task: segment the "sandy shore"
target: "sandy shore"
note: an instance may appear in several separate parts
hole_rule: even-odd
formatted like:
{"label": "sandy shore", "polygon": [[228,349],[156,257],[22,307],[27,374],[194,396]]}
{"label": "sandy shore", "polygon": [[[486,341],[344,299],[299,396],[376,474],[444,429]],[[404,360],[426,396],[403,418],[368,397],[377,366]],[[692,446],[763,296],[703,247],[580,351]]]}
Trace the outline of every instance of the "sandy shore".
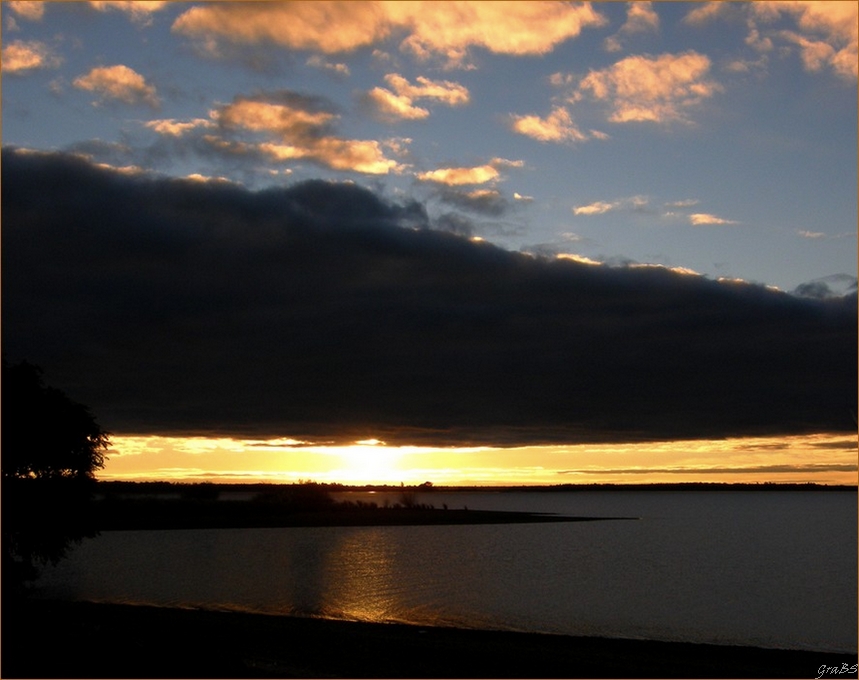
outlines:
{"label": "sandy shore", "polygon": [[[673,643],[434,628],[388,624],[370,624],[239,613],[117,605],[35,601],[18,608],[4,602],[2,628],[2,677],[54,678],[192,678],[343,677],[366,678],[503,678],[633,678],[637,677],[816,678],[821,668],[856,664],[856,655]],[[838,678],[857,677],[844,672]]]}

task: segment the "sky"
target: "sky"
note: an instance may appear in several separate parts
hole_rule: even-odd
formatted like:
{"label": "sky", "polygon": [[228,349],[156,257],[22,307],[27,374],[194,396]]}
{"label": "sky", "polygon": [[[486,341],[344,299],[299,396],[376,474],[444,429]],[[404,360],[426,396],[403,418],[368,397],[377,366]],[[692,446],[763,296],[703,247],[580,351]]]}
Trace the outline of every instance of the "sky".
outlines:
{"label": "sky", "polygon": [[764,480],[856,483],[857,2],[652,3],[326,2],[244,2],[2,2],[3,355],[41,365],[47,381],[90,406],[114,441],[104,478],[506,482]]}

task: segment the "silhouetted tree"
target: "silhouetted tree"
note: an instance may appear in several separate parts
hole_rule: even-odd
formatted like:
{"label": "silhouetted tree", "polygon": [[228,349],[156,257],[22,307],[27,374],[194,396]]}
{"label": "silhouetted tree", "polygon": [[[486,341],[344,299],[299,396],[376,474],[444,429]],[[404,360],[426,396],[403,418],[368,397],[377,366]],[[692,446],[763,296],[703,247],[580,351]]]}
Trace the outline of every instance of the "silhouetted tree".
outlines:
{"label": "silhouetted tree", "polygon": [[45,385],[41,369],[26,362],[11,366],[4,358],[2,380],[2,504],[2,550],[3,594],[8,595],[20,590],[24,582],[37,577],[37,564],[55,563],[65,555],[70,545],[96,533],[91,515],[90,501],[96,470],[103,468],[110,435],[102,430],[87,407],[72,400],[61,391]]}

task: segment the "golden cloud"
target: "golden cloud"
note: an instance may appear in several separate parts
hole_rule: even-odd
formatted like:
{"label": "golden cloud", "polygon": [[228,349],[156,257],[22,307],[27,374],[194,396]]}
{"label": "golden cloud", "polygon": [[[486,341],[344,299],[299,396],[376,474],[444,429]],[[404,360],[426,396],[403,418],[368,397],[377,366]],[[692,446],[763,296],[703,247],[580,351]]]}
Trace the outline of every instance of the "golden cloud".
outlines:
{"label": "golden cloud", "polygon": [[503,3],[478,1],[474,2],[391,3],[408,9],[407,21],[412,33],[402,42],[401,47],[421,58],[439,55],[446,59],[449,66],[462,66],[469,47],[482,47],[494,53],[517,55],[538,55],[550,53],[558,44],[578,36],[585,27],[606,25],[606,19],[587,2],[579,5],[557,2],[529,2]]}
{"label": "golden cloud", "polygon": [[191,8],[177,18],[172,28],[176,32],[202,40],[205,47],[211,51],[217,51],[217,39],[240,44],[270,43],[294,49],[320,51],[327,54],[351,51],[374,43],[387,37],[395,25],[389,18],[388,3],[366,2],[338,2],[322,0],[318,2],[262,3],[217,3]]}
{"label": "golden cloud", "polygon": [[146,24],[151,21],[151,14],[162,9],[168,5],[167,0],[148,0],[144,1],[126,0],[90,0],[89,5],[99,11],[118,10],[127,13],[133,21]]}
{"label": "golden cloud", "polygon": [[349,76],[351,72],[347,64],[341,63],[333,63],[326,60],[318,55],[311,55],[306,62],[307,65],[317,68],[321,68],[332,72],[340,76]]}
{"label": "golden cloud", "polygon": [[222,124],[229,127],[239,127],[254,131],[265,131],[287,136],[303,135],[318,130],[337,117],[333,113],[322,111],[311,111],[286,104],[274,103],[249,99],[239,99],[215,112],[214,117]]}
{"label": "golden cloud", "polygon": [[687,121],[686,109],[699,104],[722,89],[718,83],[706,79],[711,64],[708,57],[693,51],[677,55],[664,54],[657,57],[641,56],[628,57],[605,69],[591,72],[580,83],[572,101],[580,99],[585,92],[596,99],[610,102],[613,109],[609,119],[614,122],[650,121],[655,122]]}
{"label": "golden cloud", "polygon": [[261,151],[276,160],[309,159],[335,170],[352,171],[368,174],[386,174],[403,169],[396,161],[386,158],[380,143],[374,140],[349,140],[332,137],[325,137],[314,140],[308,140],[306,144],[299,146],[294,145],[265,143],[258,145]]}
{"label": "golden cloud", "polygon": [[598,201],[593,203],[573,208],[573,214],[579,216],[583,215],[586,216],[603,214],[619,207],[621,203],[617,202],[608,202]]}
{"label": "golden cloud", "polygon": [[689,216],[689,220],[692,225],[733,225],[738,224],[738,222],[731,220],[720,218],[712,214],[700,213],[695,213],[690,215]]}
{"label": "golden cloud", "polygon": [[800,32],[780,31],[779,36],[799,46],[804,67],[810,71],[818,71],[828,65],[841,77],[856,79],[859,62],[859,6],[854,2],[757,2],[750,5],[752,15],[764,21],[771,21],[784,15],[791,16],[796,20]]}
{"label": "golden cloud", "polygon": [[[809,71],[819,71],[829,66],[838,75],[847,79],[856,79],[859,66],[859,5],[854,2],[782,2],[765,0],[747,3],[709,2],[697,7],[686,15],[684,22],[696,25],[702,25],[718,17],[733,15],[745,16],[749,32],[745,42],[760,51],[771,51],[774,47],[774,40],[797,46],[805,69]],[[783,18],[794,19],[798,30],[774,30],[766,27]]]}
{"label": "golden cloud", "polygon": [[234,143],[212,136],[211,143],[227,152],[243,154],[255,151],[278,161],[307,159],[335,170],[359,172],[369,174],[384,174],[401,171],[403,167],[397,161],[387,158],[383,149],[383,143],[375,140],[352,140],[339,138],[331,134],[330,124],[338,117],[329,111],[319,110],[315,103],[296,95],[280,95],[277,101],[254,98],[237,98],[231,103],[209,113],[212,119],[225,128],[268,134],[276,140],[257,143]]}
{"label": "golden cloud", "polygon": [[576,127],[568,111],[562,107],[555,107],[546,119],[533,115],[513,116],[511,126],[512,130],[521,134],[543,142],[585,141],[588,137]]}
{"label": "golden cloud", "polygon": [[659,17],[653,8],[651,1],[629,2],[627,13],[627,19],[615,35],[606,38],[604,44],[606,49],[611,52],[619,51],[623,48],[620,37],[632,34],[659,30]]}
{"label": "golden cloud", "polygon": [[294,49],[320,51],[327,54],[347,52],[374,44],[396,33],[406,34],[400,48],[422,57],[443,56],[451,67],[462,65],[468,49],[474,46],[505,54],[546,54],[563,41],[578,36],[584,27],[604,25],[607,21],[586,2],[579,5],[557,2],[502,3],[480,2],[343,2],[320,0],[316,2],[279,3],[217,3],[189,9],[175,20],[173,30],[201,41],[206,49],[216,53],[218,40],[240,44],[270,43]]}
{"label": "golden cloud", "polygon": [[524,161],[513,161],[501,158],[494,158],[486,164],[474,167],[458,167],[442,168],[431,171],[416,174],[418,180],[429,181],[454,186],[473,184],[482,184],[497,180],[500,176],[499,167],[524,167]]}
{"label": "golden cloud", "polygon": [[726,3],[721,0],[715,0],[713,1],[700,3],[684,17],[683,21],[686,23],[699,26],[709,22],[715,18],[723,15],[730,10],[730,3]]}
{"label": "golden cloud", "polygon": [[25,19],[33,21],[37,21],[42,19],[44,14],[45,3],[41,1],[11,0],[5,4],[17,15]]}
{"label": "golden cloud", "polygon": [[32,70],[57,67],[61,60],[53,54],[48,46],[38,41],[14,41],[2,48],[2,72],[9,74],[17,74]]}
{"label": "golden cloud", "polygon": [[169,136],[181,136],[197,128],[213,127],[214,123],[210,120],[197,118],[189,121],[181,121],[174,119],[162,119],[149,121],[145,123],[145,127],[149,128],[159,134]]}
{"label": "golden cloud", "polygon": [[406,96],[396,94],[384,88],[375,87],[366,94],[366,98],[374,107],[377,115],[381,118],[387,120],[421,120],[430,116],[429,110],[414,105],[413,100]]}
{"label": "golden cloud", "polygon": [[449,81],[436,81],[420,76],[416,79],[418,84],[414,85],[398,74],[387,74],[385,80],[392,90],[379,87],[374,88],[366,94],[366,98],[374,107],[379,116],[388,120],[419,120],[429,117],[429,110],[414,105],[415,99],[432,99],[451,106],[460,106],[468,103],[470,97],[468,89],[457,83]]}
{"label": "golden cloud", "polygon": [[499,177],[499,173],[497,169],[488,164],[482,166],[467,168],[462,167],[458,168],[444,168],[417,174],[418,179],[424,181],[429,181],[454,186],[472,184],[481,184],[495,180]]}
{"label": "golden cloud", "polygon": [[413,99],[433,99],[450,106],[460,106],[468,103],[470,96],[468,89],[460,84],[450,81],[434,81],[422,76],[416,77],[417,85],[413,85],[405,78],[397,74],[389,74],[384,77],[387,82],[397,94]]}
{"label": "golden cloud", "polygon": [[129,67],[122,65],[116,65],[108,67],[95,67],[87,75],[78,77],[73,83],[75,87],[99,94],[104,99],[113,99],[129,104],[145,103],[151,106],[158,106],[158,100],[155,87],[148,84],[142,76]]}

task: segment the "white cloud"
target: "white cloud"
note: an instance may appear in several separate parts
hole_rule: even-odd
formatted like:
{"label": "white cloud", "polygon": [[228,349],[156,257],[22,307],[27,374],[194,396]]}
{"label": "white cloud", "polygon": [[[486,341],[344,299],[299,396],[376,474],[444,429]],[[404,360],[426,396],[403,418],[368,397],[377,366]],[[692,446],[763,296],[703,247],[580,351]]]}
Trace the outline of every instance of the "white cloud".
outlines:
{"label": "white cloud", "polygon": [[683,199],[678,201],[666,202],[664,205],[669,208],[677,208],[690,207],[695,205],[699,203],[699,199]]}
{"label": "white cloud", "polygon": [[825,233],[806,230],[800,230],[796,233],[803,238],[810,239],[822,239],[826,237]]}

